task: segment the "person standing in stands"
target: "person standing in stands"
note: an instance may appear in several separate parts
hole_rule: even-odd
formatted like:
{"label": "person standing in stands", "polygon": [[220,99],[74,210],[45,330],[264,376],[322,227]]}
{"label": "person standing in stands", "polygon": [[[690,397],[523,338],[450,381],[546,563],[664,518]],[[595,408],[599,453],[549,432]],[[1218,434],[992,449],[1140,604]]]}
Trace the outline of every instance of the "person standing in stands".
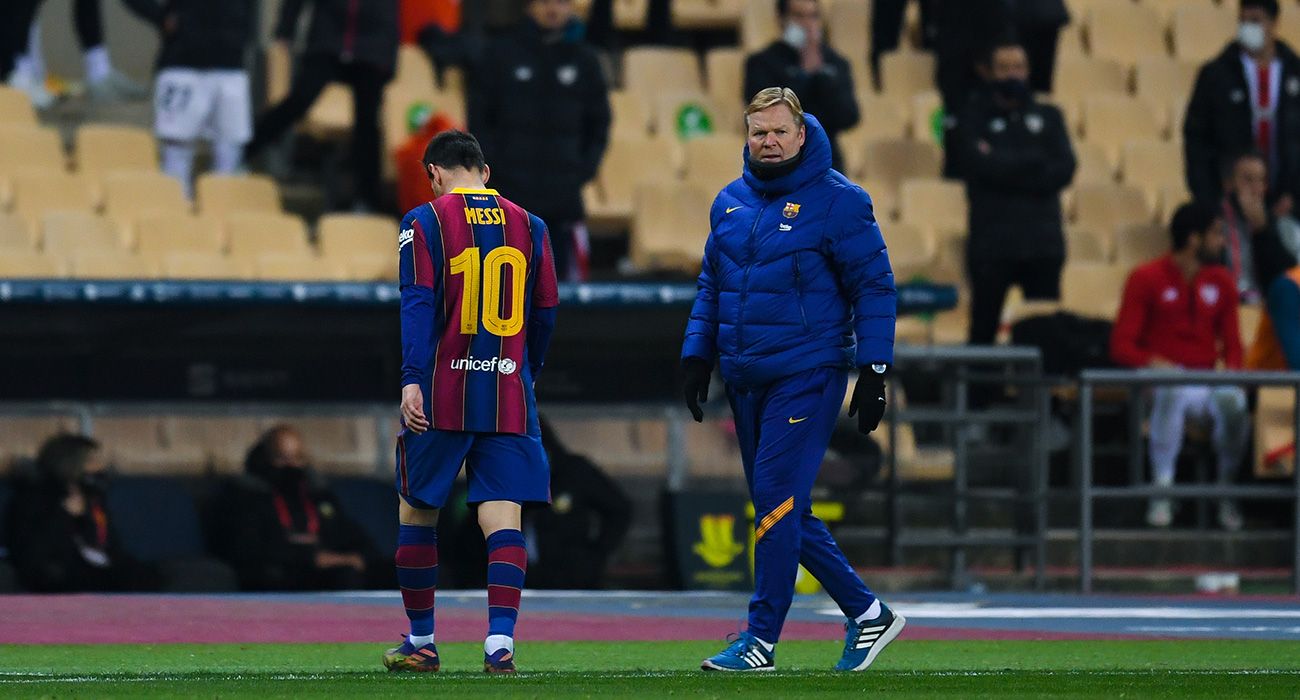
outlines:
{"label": "person standing in stands", "polygon": [[1060,193],[1072,180],[1077,165],[1064,119],[1056,107],[1035,102],[1029,83],[1030,68],[1025,50],[1016,40],[1005,38],[990,45],[984,61],[987,82],[960,113],[952,143],[955,150],[949,157],[959,160],[969,203],[969,237],[967,243],[967,265],[971,291],[970,344],[986,345],[995,342],[1005,296],[1012,285],[1019,285],[1027,299],[1057,299],[1060,295],[1060,277],[1065,255]]}
{"label": "person standing in stands", "polygon": [[[1243,358],[1238,322],[1238,295],[1231,274],[1221,263],[1224,245],[1222,222],[1213,206],[1194,202],[1178,208],[1171,221],[1172,252],[1134,269],[1125,286],[1121,306],[1113,328],[1110,347],[1112,359],[1120,366],[1133,368],[1213,370],[1221,363],[1229,369],[1241,369]],[[1234,386],[1173,385],[1154,388],[1150,421],[1149,454],[1156,486],[1173,485],[1176,463],[1183,444],[1185,423],[1188,418],[1208,419],[1213,424],[1212,439],[1217,458],[1219,484],[1234,479],[1246,447],[1248,416],[1244,389]],[[1174,516],[1172,500],[1157,497],[1148,504],[1147,521],[1153,527],[1169,527]],[[1234,501],[1224,498],[1219,505],[1218,520],[1224,529],[1236,531],[1242,527],[1242,517]]]}
{"label": "person standing in stands", "polygon": [[1277,0],[1240,0],[1238,35],[1219,55],[1200,68],[1186,113],[1183,128],[1187,186],[1196,201],[1218,202],[1224,190],[1221,177],[1230,159],[1252,147],[1265,156],[1269,174],[1268,203],[1275,214],[1290,214],[1300,193],[1300,57],[1276,35],[1280,8]]}
{"label": "person standing in stands", "polygon": [[478,138],[487,161],[493,165],[494,182],[520,205],[544,220],[550,233],[557,274],[561,280],[583,280],[589,273],[589,248],[581,188],[595,177],[608,143],[611,120],[607,86],[597,52],[582,40],[582,27],[576,16],[573,0],[528,0],[525,17],[515,30],[491,43],[478,68],[469,73],[468,129]]}
{"label": "person standing in stands", "polygon": [[805,109],[818,117],[831,143],[833,168],[843,170],[843,161],[837,138],[839,133],[856,125],[860,117],[850,65],[846,59],[827,45],[821,0],[777,0],[776,7],[783,31],[781,38],[746,59],[742,100],[746,100],[767,87],[787,87],[799,95]]}
{"label": "person standing in stands", "polygon": [[160,589],[164,577],[153,566],[136,561],[123,551],[112,527],[106,503],[107,466],[98,442],[86,436],[63,434],[48,439],[40,448],[32,478],[20,481],[11,502],[8,527],[11,558],[20,582],[28,590],[41,592],[118,591],[147,591]]}
{"label": "person standing in stands", "polygon": [[211,141],[213,172],[233,175],[241,165],[243,148],[252,136],[250,81],[244,62],[252,39],[257,6],[256,0],[230,0],[219,4],[206,0],[123,0],[132,11],[159,29],[162,43],[157,61],[155,97],[155,130],[161,142],[162,167],[165,173],[180,182],[186,194],[192,197],[192,179],[196,145],[200,138]]}
{"label": "person standing in stands", "polygon": [[280,138],[305,115],[328,84],[337,81],[350,86],[353,98],[352,158],[355,175],[355,210],[381,210],[381,143],[379,118],[384,88],[394,74],[399,40],[397,0],[284,0],[275,32],[276,40],[289,44],[296,34],[299,16],[305,3],[312,2],[314,9],[305,49],[296,67],[288,96],[257,121],[252,140],[245,149],[245,158],[252,159],[267,146]]}

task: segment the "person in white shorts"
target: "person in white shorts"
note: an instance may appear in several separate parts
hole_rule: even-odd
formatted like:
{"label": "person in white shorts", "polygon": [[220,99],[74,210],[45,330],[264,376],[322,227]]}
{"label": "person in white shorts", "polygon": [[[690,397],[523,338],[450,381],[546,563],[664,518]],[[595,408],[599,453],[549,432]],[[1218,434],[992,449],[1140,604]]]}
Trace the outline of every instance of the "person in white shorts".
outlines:
{"label": "person in white shorts", "polygon": [[157,26],[163,35],[155,86],[155,130],[162,143],[162,170],[181,182],[187,195],[192,195],[192,175],[197,143],[202,139],[211,143],[213,168],[217,173],[235,173],[241,166],[243,146],[252,138],[250,83],[245,61],[252,38],[257,0],[167,0],[165,5],[159,0],[124,0],[134,12]]}

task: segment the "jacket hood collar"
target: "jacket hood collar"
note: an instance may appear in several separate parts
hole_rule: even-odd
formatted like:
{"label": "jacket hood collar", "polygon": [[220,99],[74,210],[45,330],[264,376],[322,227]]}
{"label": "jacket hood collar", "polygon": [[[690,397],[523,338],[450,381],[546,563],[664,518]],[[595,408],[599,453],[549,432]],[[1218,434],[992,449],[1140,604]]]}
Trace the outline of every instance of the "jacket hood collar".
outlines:
{"label": "jacket hood collar", "polygon": [[795,191],[826,174],[831,167],[831,146],[827,135],[817,119],[811,114],[805,112],[805,143],[803,147],[803,160],[792,173],[772,180],[761,180],[752,173],[749,164],[750,153],[746,144],[743,154],[743,179],[752,190],[765,195],[779,195]]}

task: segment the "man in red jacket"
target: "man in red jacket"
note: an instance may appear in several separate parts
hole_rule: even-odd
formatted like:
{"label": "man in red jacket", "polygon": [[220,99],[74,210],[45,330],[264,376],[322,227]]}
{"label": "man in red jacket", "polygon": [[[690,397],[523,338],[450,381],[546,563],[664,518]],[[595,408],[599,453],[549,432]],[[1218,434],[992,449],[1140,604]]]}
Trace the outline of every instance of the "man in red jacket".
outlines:
{"label": "man in red jacket", "polygon": [[[1214,207],[1188,203],[1177,210],[1171,222],[1172,252],[1135,269],[1126,283],[1123,300],[1111,337],[1111,358],[1119,365],[1137,368],[1215,369],[1221,361],[1229,369],[1241,368],[1243,355],[1238,326],[1238,294],[1231,273],[1219,263],[1224,249],[1223,223]],[[1228,483],[1242,460],[1247,430],[1246,396],[1241,387],[1214,387],[1189,385],[1158,387],[1153,393],[1149,451],[1156,485],[1172,485],[1176,461],[1182,446],[1185,421],[1189,418],[1211,421],[1220,483]],[[1152,500],[1146,518],[1152,527],[1167,527],[1173,519],[1173,506],[1168,498]],[[1226,530],[1240,529],[1243,520],[1234,502],[1224,498],[1220,503],[1219,522]]]}

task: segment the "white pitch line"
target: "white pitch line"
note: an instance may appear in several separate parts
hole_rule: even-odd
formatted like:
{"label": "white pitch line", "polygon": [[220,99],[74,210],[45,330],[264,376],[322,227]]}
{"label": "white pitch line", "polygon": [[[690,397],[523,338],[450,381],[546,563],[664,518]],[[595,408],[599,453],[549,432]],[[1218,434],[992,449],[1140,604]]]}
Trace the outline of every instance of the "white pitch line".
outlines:
{"label": "white pitch line", "polygon": [[[1239,619],[1300,619],[1300,608],[1282,609],[1248,609],[1161,607],[971,607],[913,605],[899,604],[891,606],[909,619],[934,619],[938,620],[965,619],[1154,619],[1162,620]],[[820,615],[843,617],[843,613],[837,608],[823,608],[816,611]]]}

